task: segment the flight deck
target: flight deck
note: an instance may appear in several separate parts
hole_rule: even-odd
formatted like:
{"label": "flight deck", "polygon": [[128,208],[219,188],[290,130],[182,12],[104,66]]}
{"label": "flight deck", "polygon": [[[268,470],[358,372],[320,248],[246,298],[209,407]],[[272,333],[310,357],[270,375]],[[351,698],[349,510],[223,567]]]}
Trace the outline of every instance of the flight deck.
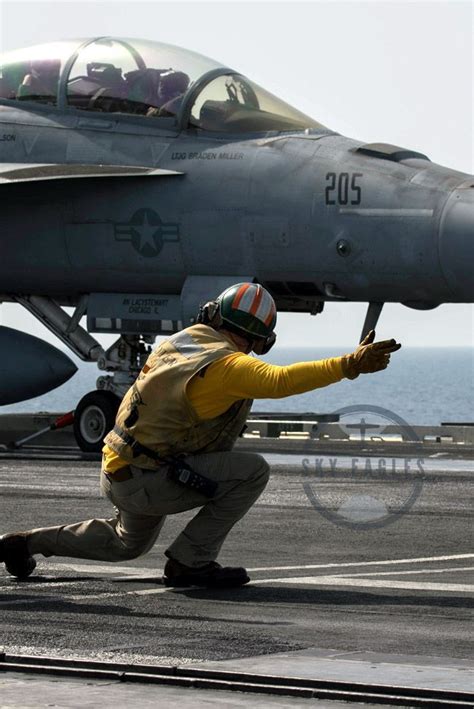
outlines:
{"label": "flight deck", "polygon": [[[25,706],[25,696],[34,692],[68,707],[78,706],[83,697],[93,705],[147,706],[159,698],[170,706],[241,706],[248,692],[255,706],[333,706],[359,704],[407,706],[472,706],[474,685],[470,659],[470,624],[474,592],[471,514],[473,469],[472,444],[443,440],[435,435],[423,445],[423,472],[415,498],[405,468],[397,465],[389,478],[373,473],[355,481],[352,459],[379,460],[383,450],[388,461],[396,443],[378,442],[375,451],[367,451],[367,441],[337,442],[313,441],[250,438],[239,443],[241,447],[261,448],[273,467],[270,482],[259,501],[229,535],[219,560],[224,564],[244,564],[252,580],[247,587],[223,590],[166,588],[161,581],[165,548],[193,513],[169,516],[162,533],[150,554],[120,565],[66,558],[39,559],[35,575],[21,583],[1,572],[0,602],[3,622],[0,686],[8,706]],[[46,446],[22,450],[0,449],[0,483],[2,490],[2,532],[112,515],[110,504],[98,492],[99,463],[72,446]],[[403,513],[389,518],[376,506],[354,504],[369,499],[383,501],[390,512],[397,503]],[[412,453],[402,446],[394,460],[406,460]],[[321,507],[315,506],[308,489],[312,490]],[[75,699],[72,690],[83,680]]]}
{"label": "flight deck", "polygon": [[[346,379],[383,369],[400,345],[390,340],[370,346],[385,302],[425,312],[442,304],[473,303],[474,176],[433,162],[419,150],[387,143],[354,141],[308,116],[231,67],[185,48],[145,39],[101,36],[57,41],[10,51],[0,58],[0,169],[2,254],[0,303],[17,303],[83,362],[94,365],[101,375],[78,402],[68,393],[69,413],[0,416],[1,533],[113,515],[110,505],[99,493],[100,452],[126,394],[132,384],[138,398],[125,421],[138,421],[140,405],[152,407],[141,393],[142,376],[168,391],[161,364],[199,374],[215,358],[243,349],[226,328],[245,336],[256,354],[266,354],[275,342],[276,312],[321,314],[326,304],[368,303],[359,339],[364,346],[341,360]],[[0,656],[0,702],[9,707],[84,706],[239,706],[249,700],[256,706],[338,705],[473,706],[473,684],[468,663],[469,611],[472,606],[472,491],[474,424],[457,419],[430,426],[411,426],[383,407],[393,399],[388,386],[380,406],[341,405],[336,416],[251,414],[248,398],[235,410],[226,403],[216,447],[248,424],[237,448],[267,455],[274,473],[263,495],[227,539],[219,561],[247,566],[252,582],[236,590],[166,588],[161,581],[166,546],[193,513],[170,516],[152,552],[130,562],[115,565],[62,558],[40,559],[36,573],[22,583],[0,571],[3,652]],[[13,405],[51,391],[74,376],[77,366],[64,351],[31,334],[0,325],[0,406]],[[150,444],[157,452],[204,450],[181,440],[182,396],[173,439],[164,425],[164,441],[124,440],[136,453]],[[426,416],[441,420],[429,407],[417,375],[403,386]],[[432,359],[428,387],[436,386],[436,397],[446,403]],[[452,368],[462,373],[460,397],[467,402],[463,367]],[[94,335],[116,336],[106,349]],[[151,353],[157,336],[169,338]]]}

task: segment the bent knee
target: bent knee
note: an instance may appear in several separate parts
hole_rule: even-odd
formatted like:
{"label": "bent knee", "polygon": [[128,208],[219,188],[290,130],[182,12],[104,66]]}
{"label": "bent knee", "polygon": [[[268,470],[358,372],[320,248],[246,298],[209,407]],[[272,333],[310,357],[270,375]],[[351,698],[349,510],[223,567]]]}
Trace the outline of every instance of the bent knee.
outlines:
{"label": "bent knee", "polygon": [[112,561],[116,562],[132,560],[144,554],[149,550],[150,546],[149,539],[145,542],[139,541],[133,543],[119,538],[121,542],[115,547]]}
{"label": "bent knee", "polygon": [[115,529],[116,538],[113,546],[112,561],[129,561],[145,554],[149,549],[151,545],[148,537],[145,539],[138,536],[135,538],[131,537],[119,527]]}

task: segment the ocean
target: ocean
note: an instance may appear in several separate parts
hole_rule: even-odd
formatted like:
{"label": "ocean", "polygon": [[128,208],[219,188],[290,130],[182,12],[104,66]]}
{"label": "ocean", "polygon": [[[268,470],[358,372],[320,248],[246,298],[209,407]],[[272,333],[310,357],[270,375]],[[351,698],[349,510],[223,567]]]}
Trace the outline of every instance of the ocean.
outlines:
{"label": "ocean", "polygon": [[[300,395],[277,400],[256,400],[254,406],[254,411],[329,413],[350,405],[367,405],[383,407],[398,415],[411,425],[438,425],[442,422],[474,422],[474,350],[470,348],[403,348],[393,356],[389,368],[385,371],[369,375],[362,375],[355,381],[345,381]],[[0,414],[14,412],[65,412],[74,409],[80,398],[95,387],[95,382],[100,373],[94,364],[82,362],[71,356],[78,365],[79,370],[69,382],[43,396],[12,405],[0,407]],[[290,348],[276,347],[264,359],[275,364],[284,365],[294,362],[325,358],[342,354],[342,349],[310,348]]]}

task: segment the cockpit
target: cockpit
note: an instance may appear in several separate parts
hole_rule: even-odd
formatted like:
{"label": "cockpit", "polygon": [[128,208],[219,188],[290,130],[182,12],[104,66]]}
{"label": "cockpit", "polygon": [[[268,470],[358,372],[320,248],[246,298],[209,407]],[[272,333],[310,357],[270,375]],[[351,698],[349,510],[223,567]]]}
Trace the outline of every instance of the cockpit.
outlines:
{"label": "cockpit", "polygon": [[174,124],[177,128],[220,133],[249,133],[275,131],[300,131],[308,128],[319,129],[323,126],[234,71],[200,54],[171,45],[144,40],[103,37],[95,39],[58,42],[13,51],[0,58],[0,100],[30,103],[68,111],[85,111],[122,117],[137,117]]}

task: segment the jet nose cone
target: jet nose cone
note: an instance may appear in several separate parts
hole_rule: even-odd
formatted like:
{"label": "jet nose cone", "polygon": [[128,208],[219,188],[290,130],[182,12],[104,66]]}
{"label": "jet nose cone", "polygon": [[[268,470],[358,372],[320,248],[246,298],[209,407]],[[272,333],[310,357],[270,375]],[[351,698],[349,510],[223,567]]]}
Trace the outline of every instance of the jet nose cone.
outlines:
{"label": "jet nose cone", "polygon": [[443,272],[454,298],[454,302],[474,302],[474,178],[452,193],[446,205],[440,226],[440,259]]}

